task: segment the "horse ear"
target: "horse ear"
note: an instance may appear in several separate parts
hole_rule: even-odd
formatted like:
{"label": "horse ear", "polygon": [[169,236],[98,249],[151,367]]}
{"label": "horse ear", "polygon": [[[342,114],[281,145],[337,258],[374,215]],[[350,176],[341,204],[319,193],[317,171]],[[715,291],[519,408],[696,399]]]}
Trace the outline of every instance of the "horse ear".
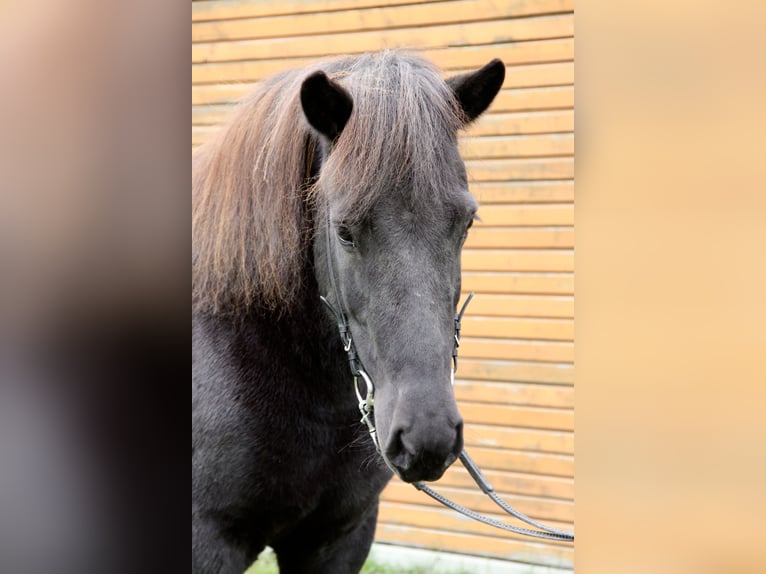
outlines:
{"label": "horse ear", "polygon": [[505,76],[505,65],[500,59],[494,59],[479,70],[447,79],[447,83],[453,91],[464,113],[465,123],[470,123],[486,110],[502,86]]}
{"label": "horse ear", "polygon": [[305,79],[301,87],[301,102],[304,114],[311,126],[332,141],[340,134],[349,118],[353,108],[353,101],[349,93],[341,86],[328,78],[324,72],[318,71],[313,73]]}

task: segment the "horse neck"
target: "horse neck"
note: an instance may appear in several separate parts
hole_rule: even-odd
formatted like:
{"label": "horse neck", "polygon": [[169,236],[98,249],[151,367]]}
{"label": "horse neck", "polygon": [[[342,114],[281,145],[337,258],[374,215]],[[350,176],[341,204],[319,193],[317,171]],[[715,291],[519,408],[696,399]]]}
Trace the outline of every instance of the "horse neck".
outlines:
{"label": "horse neck", "polygon": [[264,371],[264,364],[268,363],[268,370],[281,370],[289,376],[292,384],[301,386],[312,399],[344,409],[355,405],[347,359],[336,326],[319,299],[319,291],[310,265],[307,265],[302,283],[305,287],[290,305],[276,310],[257,307],[233,321],[227,319],[226,328],[233,343],[232,350],[241,357],[243,370]]}

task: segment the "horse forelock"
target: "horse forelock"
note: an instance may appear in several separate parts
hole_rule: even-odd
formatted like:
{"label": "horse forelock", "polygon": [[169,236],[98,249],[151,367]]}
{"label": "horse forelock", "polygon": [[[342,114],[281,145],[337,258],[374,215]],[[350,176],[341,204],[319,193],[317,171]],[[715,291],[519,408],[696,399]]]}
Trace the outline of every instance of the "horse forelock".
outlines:
{"label": "horse forelock", "polygon": [[[196,153],[193,166],[193,224],[192,228],[193,300],[195,311],[236,312],[258,305],[276,310],[288,306],[305,286],[302,276],[310,243],[309,202],[323,194],[332,197],[343,219],[361,220],[382,195],[406,187],[411,201],[440,194],[455,184],[447,168],[460,124],[459,109],[449,89],[433,65],[416,56],[394,51],[386,51],[317,64],[303,69],[286,72],[265,81],[240,103],[227,124]],[[299,94],[303,78],[319,68],[347,88],[354,101],[353,113],[325,161],[318,181],[308,190],[307,167],[316,142],[301,110]]]}
{"label": "horse forelock", "polygon": [[360,57],[339,81],[348,89],[354,101],[354,111],[324,164],[317,186],[320,193],[337,194],[335,201],[339,218],[351,222],[362,220],[383,194],[403,190],[409,203],[421,200],[438,201],[440,193],[449,191],[455,184],[449,163],[453,160],[457,132],[461,125],[460,112],[454,97],[436,68],[420,57],[393,51],[385,51]]}

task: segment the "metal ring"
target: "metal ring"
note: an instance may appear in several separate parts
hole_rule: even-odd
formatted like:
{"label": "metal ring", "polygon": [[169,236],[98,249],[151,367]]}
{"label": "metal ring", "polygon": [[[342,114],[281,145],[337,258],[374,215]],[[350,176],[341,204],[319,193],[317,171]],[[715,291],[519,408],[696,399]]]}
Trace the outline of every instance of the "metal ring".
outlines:
{"label": "metal ring", "polygon": [[370,399],[374,394],[374,386],[369,376],[364,369],[359,369],[359,373],[365,381],[367,388],[367,395]]}

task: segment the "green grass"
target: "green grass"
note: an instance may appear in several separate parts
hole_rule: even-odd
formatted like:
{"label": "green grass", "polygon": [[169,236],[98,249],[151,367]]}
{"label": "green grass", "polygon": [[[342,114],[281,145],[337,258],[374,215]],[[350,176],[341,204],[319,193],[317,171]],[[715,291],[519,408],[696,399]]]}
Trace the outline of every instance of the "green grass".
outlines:
{"label": "green grass", "polygon": [[[426,566],[412,567],[403,569],[397,566],[391,566],[383,565],[368,559],[360,574],[432,574],[432,569]],[[246,574],[278,574],[278,568],[275,555],[270,552],[261,555],[251,568],[247,570]],[[463,570],[457,570],[452,574],[470,574]]]}

